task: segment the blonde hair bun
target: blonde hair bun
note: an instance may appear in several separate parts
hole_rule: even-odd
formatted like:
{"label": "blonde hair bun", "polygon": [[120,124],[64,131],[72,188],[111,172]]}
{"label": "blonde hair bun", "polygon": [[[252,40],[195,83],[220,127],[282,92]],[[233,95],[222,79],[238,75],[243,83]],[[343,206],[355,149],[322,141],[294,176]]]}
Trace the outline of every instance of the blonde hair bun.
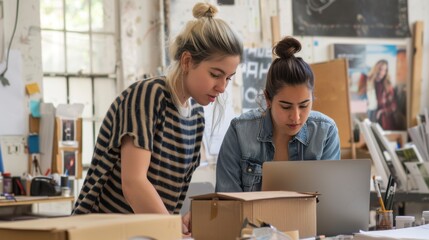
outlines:
{"label": "blonde hair bun", "polygon": [[203,3],[202,2],[195,4],[195,6],[193,8],[193,16],[198,19],[202,18],[203,17],[214,17],[218,11],[217,7],[213,5],[208,3]]}

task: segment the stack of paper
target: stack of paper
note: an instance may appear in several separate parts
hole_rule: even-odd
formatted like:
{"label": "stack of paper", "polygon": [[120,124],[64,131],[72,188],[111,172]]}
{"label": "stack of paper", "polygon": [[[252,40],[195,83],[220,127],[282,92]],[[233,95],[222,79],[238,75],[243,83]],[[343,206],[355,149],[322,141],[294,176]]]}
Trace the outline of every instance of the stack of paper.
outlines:
{"label": "stack of paper", "polygon": [[392,230],[370,231],[366,232],[363,231],[354,235],[354,240],[361,240],[384,239],[389,240],[396,239],[409,239],[418,240],[429,239],[429,224],[425,225],[423,225],[415,227],[404,228],[400,229]]}

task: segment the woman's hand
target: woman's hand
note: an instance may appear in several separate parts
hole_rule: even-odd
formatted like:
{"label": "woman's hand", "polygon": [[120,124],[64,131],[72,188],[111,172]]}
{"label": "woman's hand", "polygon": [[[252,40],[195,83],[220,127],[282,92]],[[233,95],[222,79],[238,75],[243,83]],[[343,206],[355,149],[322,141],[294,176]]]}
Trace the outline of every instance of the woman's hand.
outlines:
{"label": "woman's hand", "polygon": [[190,212],[188,212],[183,216],[182,217],[182,231],[183,237],[190,237],[191,235],[191,216]]}

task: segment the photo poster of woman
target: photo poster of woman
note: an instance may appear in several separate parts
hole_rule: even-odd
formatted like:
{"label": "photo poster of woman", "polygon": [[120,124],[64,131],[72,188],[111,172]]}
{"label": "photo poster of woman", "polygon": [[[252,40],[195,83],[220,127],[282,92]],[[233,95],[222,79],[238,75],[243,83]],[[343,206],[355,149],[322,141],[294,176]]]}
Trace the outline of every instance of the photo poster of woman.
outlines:
{"label": "photo poster of woman", "polygon": [[62,150],[62,170],[63,168],[62,174],[65,175],[73,177],[76,176],[77,169],[78,151],[74,150]]}
{"label": "photo poster of woman", "polygon": [[384,130],[406,130],[407,125],[406,121],[407,83],[408,72],[405,46],[389,45],[371,45],[349,44],[334,44],[333,49],[335,58],[344,58],[348,59],[349,71],[349,81],[351,113],[354,119],[362,120],[367,118],[372,122],[378,122]]}

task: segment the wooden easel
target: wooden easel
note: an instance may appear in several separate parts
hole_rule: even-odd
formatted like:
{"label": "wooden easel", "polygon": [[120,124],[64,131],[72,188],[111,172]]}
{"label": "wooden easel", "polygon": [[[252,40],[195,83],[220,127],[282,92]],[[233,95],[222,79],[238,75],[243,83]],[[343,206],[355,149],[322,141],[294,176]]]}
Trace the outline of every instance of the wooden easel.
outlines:
{"label": "wooden easel", "polygon": [[313,103],[313,109],[321,112],[332,118],[336,123],[339,131],[342,153],[343,158],[356,158],[356,151],[353,137],[351,112],[350,107],[350,103],[348,79],[348,64],[346,59],[336,59],[334,60],[320,63],[310,64],[315,77],[315,83],[314,94],[316,99]]}
{"label": "wooden easel", "polygon": [[408,127],[417,126],[417,117],[420,112],[421,87],[422,75],[423,51],[423,33],[424,25],[423,21],[417,21],[414,25],[413,44],[412,67],[412,76],[410,90],[410,99],[408,119]]}

